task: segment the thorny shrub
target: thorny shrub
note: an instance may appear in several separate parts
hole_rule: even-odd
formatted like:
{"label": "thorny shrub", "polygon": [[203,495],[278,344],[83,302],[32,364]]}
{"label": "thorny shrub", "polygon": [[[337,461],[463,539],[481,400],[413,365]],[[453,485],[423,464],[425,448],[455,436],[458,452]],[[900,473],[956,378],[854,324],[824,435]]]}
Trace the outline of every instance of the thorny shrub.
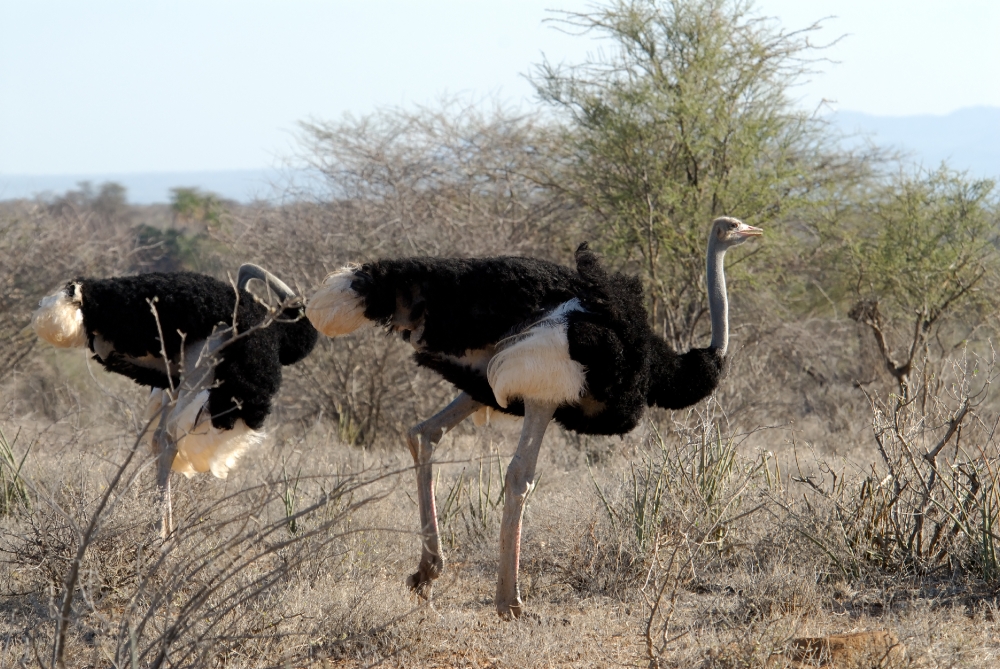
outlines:
{"label": "thorny shrub", "polygon": [[928,379],[907,398],[893,393],[884,399],[869,393],[872,416],[872,433],[878,457],[861,477],[854,478],[827,466],[822,474],[798,479],[833,504],[829,531],[825,539],[814,538],[846,576],[867,573],[930,575],[966,574],[992,583],[1000,579],[1000,536],[997,525],[1000,514],[1000,457],[996,431],[1000,421],[990,410],[991,388],[997,374],[994,354],[982,356],[969,352],[953,362],[947,376]]}

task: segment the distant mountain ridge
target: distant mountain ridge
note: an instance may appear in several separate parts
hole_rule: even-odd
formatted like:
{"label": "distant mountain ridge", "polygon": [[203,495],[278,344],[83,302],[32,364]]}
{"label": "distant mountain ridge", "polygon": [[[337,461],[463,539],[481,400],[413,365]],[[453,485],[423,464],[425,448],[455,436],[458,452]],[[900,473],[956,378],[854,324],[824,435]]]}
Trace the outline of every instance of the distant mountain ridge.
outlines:
{"label": "distant mountain ridge", "polygon": [[[945,160],[952,169],[969,172],[970,176],[1000,179],[1000,107],[972,107],[958,110],[947,115],[879,116],[854,111],[838,111],[827,117],[835,127],[848,136],[844,141],[847,146],[860,144],[868,139],[880,145],[907,152],[907,162],[921,164],[927,168],[936,168]],[[171,187],[196,187],[239,202],[249,202],[255,199],[280,198],[292,175],[288,171],[263,168],[255,170],[245,170],[55,175],[8,175],[0,173],[0,200],[30,198],[47,193],[59,195],[77,187],[78,182],[88,181],[96,185],[110,180],[126,187],[129,202],[140,204],[165,203],[169,201]]]}
{"label": "distant mountain ridge", "polygon": [[[959,109],[947,115],[881,116],[849,111],[838,111],[828,117],[842,132],[854,135],[865,134],[878,145],[895,148],[908,153],[908,162],[917,162],[928,168],[936,168],[943,160],[953,169],[969,172],[970,176],[1000,179],[1000,108],[983,106]],[[853,137],[846,141],[850,144],[863,141],[862,137]]]}
{"label": "distant mountain ridge", "polygon": [[125,187],[128,201],[134,204],[166,203],[170,201],[170,189],[180,187],[193,187],[214,193],[224,198],[244,203],[259,199],[268,199],[280,195],[282,188],[278,185],[287,182],[287,174],[282,171],[267,168],[252,170],[190,171],[53,175],[8,175],[0,173],[0,200],[27,198],[48,194],[59,195],[77,188],[78,183],[87,181],[96,186],[105,182],[116,182]]}

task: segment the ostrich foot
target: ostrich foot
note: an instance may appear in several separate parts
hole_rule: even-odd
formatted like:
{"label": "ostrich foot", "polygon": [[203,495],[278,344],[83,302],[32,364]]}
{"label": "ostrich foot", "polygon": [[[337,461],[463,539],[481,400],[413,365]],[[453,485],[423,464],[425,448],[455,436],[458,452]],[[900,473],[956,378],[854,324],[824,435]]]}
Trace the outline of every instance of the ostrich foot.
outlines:
{"label": "ostrich foot", "polygon": [[512,620],[520,618],[524,610],[523,602],[521,600],[519,596],[512,602],[505,602],[497,601],[497,613],[502,620]]}
{"label": "ostrich foot", "polygon": [[433,581],[440,577],[444,567],[443,560],[438,556],[431,557],[433,558],[421,560],[418,570],[414,573],[407,577],[406,583],[411,590],[424,599],[430,599],[433,583]]}

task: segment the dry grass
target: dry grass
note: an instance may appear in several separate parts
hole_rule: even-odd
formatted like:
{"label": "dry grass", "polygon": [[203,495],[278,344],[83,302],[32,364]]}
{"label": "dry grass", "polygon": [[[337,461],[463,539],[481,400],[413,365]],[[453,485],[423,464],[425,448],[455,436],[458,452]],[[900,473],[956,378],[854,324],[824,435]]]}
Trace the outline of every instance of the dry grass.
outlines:
{"label": "dry grass", "polygon": [[[66,641],[68,666],[418,666],[463,667],[584,666],[764,667],[800,636],[890,628],[907,648],[907,666],[992,666],[1000,653],[992,582],[977,573],[922,574],[870,564],[845,575],[836,565],[852,547],[829,529],[837,507],[749,442],[786,440],[787,430],[745,433],[728,426],[717,406],[710,403],[699,412],[647,425],[623,440],[580,440],[553,429],[543,450],[539,486],[528,503],[522,582],[530,613],[517,623],[500,623],[494,612],[499,462],[506,462],[517,441],[517,422],[473,430],[464,426],[441,442],[438,493],[449,564],[429,603],[416,599],[402,584],[420,552],[412,476],[404,450],[386,442],[365,450],[342,442],[340,425],[324,421],[288,421],[227,480],[174,479],[179,533],[164,545],[155,538],[156,513],[148,458],[129,468],[85,555]],[[75,411],[52,423],[7,412],[0,429],[22,432],[10,450],[16,460],[31,446],[21,473],[32,503],[11,509],[0,521],[3,662],[49,666],[62,585],[84,526],[135,437],[130,419],[142,397],[127,387],[91,401],[104,419],[87,422]],[[823,531],[821,546],[804,535]],[[287,514],[297,514],[293,533]]]}

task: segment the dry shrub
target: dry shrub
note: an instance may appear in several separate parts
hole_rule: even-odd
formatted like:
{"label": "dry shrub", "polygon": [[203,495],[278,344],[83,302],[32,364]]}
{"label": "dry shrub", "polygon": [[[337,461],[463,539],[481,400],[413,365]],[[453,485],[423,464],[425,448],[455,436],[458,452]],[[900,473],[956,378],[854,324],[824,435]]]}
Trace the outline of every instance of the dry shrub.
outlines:
{"label": "dry shrub", "polygon": [[[0,520],[0,588],[13,606],[4,620],[5,634],[20,628],[27,648],[49,655],[118,666],[206,666],[252,655],[276,658],[308,657],[324,646],[324,639],[345,639],[360,632],[370,644],[370,631],[389,617],[381,606],[366,616],[347,602],[336,604],[303,593],[314,587],[332,589],[358,567],[354,560],[358,538],[365,534],[362,510],[385,494],[387,478],[395,473],[384,469],[352,471],[343,464],[328,473],[300,473],[290,487],[288,468],[262,476],[241,472],[228,484],[201,478],[177,486],[174,506],[177,530],[164,542],[156,536],[159,505],[151,484],[153,463],[143,450],[133,451],[135,441],[107,457],[89,447],[80,455],[78,476],[64,477],[63,468],[71,462],[45,452],[32,456],[30,473],[22,475],[30,503],[19,505]],[[302,435],[300,445],[321,435]]]}
{"label": "dry shrub", "polygon": [[378,442],[395,446],[403,445],[406,429],[439,410],[454,396],[455,391],[434,374],[420,368],[411,360],[412,348],[395,338],[389,337],[379,328],[369,328],[350,337],[335,339],[321,338],[313,352],[299,364],[284,369],[281,409],[276,419],[293,419],[326,420],[337,426],[338,437],[345,444],[369,447]]}
{"label": "dry shrub", "polygon": [[300,160],[321,174],[332,213],[342,224],[328,231],[326,247],[338,246],[335,256],[346,252],[350,257],[412,255],[454,255],[529,254],[566,259],[578,243],[582,211],[565,198],[539,185],[537,179],[551,165],[552,144],[559,140],[538,113],[522,114],[499,106],[463,105],[457,101],[446,101],[435,108],[411,110],[387,109],[359,119],[302,124]]}
{"label": "dry shrub", "polygon": [[826,468],[826,475],[803,477],[799,479],[830,504],[829,525],[822,536],[814,536],[844,575],[878,574],[953,577],[960,573],[992,583],[1000,577],[997,524],[1000,507],[1000,480],[995,418],[989,410],[990,391],[995,375],[995,358],[967,354],[955,361],[945,378],[931,378],[932,386],[914,385],[909,399],[891,393],[886,399],[870,394],[871,424],[877,458],[858,478]]}
{"label": "dry shrub", "polygon": [[[41,491],[32,481],[32,502],[8,517],[8,523],[0,537],[0,553],[8,567],[8,580],[4,585],[7,596],[31,594],[44,597],[61,588],[78,549],[81,532],[89,520],[86,516],[88,506],[80,502],[94,494],[91,490],[83,491],[71,482],[53,491]],[[94,535],[81,568],[83,588],[91,599],[115,601],[126,588],[132,587],[151,555],[142,555],[142,545],[148,543],[149,528],[156,518],[155,506],[150,499],[122,499],[123,512],[109,516]]]}
{"label": "dry shrub", "polygon": [[[358,591],[353,597],[316,597],[311,588],[349,594],[339,581],[371,582],[370,574],[383,568],[364,545],[385,543],[375,535],[363,540],[363,508],[385,488],[377,473],[351,472],[346,457],[332,467],[333,474],[315,474],[314,458],[304,470],[292,464],[250,484],[189,481],[175,502],[179,530],[164,544],[154,540],[158,505],[148,485],[149,460],[128,457],[141,390],[91,367],[78,352],[45,351],[30,357],[30,348],[4,348],[21,356],[20,375],[2,388],[7,430],[22,425],[32,431],[33,465],[28,481],[30,504],[1,519],[2,588],[17,604],[4,622],[5,632],[24,636],[19,648],[47,655],[55,638],[67,658],[143,666],[200,666],[251,656],[274,658],[369,652],[392,634],[375,631],[400,613]],[[370,446],[380,432],[393,437],[442,393],[418,374],[421,392],[404,382],[409,364],[402,346],[372,331],[346,342],[325,342],[307,364],[290,369],[271,425],[284,424],[277,434],[296,438],[300,451],[319,452],[322,440]],[[24,203],[3,206],[0,248],[10,259],[18,289],[1,307],[18,315],[2,321],[17,328],[17,345],[35,340],[24,330],[37,299],[73,276],[126,274],[147,261],[119,251],[135,243],[131,218],[98,219],[91,201],[77,198],[56,208]],[[229,256],[218,240],[231,233],[236,219],[228,217],[211,231],[218,266],[233,268],[248,258]],[[282,253],[274,252],[275,262],[253,258],[281,273],[302,265],[281,265]],[[312,247],[308,260],[323,260],[322,247]],[[354,557],[367,554],[362,568]]]}
{"label": "dry shrub", "polygon": [[551,134],[536,115],[522,115],[498,108],[485,111],[475,106],[460,108],[453,102],[438,109],[384,110],[362,118],[338,122],[302,124],[301,153],[295,165],[313,177],[307,190],[289,184],[288,202],[234,210],[230,224],[210,230],[216,240],[240,259],[265,259],[270,269],[307,289],[318,285],[325,275],[348,262],[405,255],[530,255],[568,261],[582,237],[582,212],[555,193],[541,189],[532,176],[548,159],[543,149]]}
{"label": "dry shrub", "polygon": [[745,323],[730,358],[726,378],[718,391],[719,399],[729,419],[745,425],[764,425],[795,420],[800,430],[808,429],[811,442],[820,441],[824,447],[832,447],[866,420],[868,407],[857,387],[858,382],[871,382],[879,364],[870,355],[867,339],[855,323],[831,318],[776,318],[771,305],[753,304],[737,306],[739,322]]}

